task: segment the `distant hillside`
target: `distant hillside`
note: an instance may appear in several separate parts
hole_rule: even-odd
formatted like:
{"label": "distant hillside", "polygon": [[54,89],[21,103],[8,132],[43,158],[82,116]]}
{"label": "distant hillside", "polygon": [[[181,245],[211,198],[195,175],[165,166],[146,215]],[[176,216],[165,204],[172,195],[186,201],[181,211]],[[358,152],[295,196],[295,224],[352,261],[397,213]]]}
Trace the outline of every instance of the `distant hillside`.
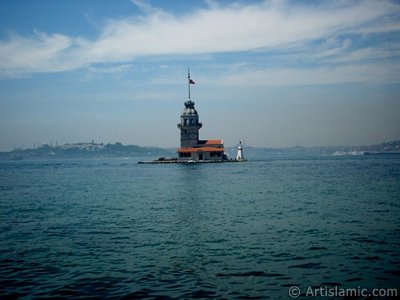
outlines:
{"label": "distant hillside", "polygon": [[[318,147],[308,147],[298,146],[282,148],[266,148],[252,147],[250,146],[244,147],[244,155],[248,158],[257,158],[287,156],[310,155],[354,155],[377,154],[400,154],[400,141],[392,141],[376,145],[362,146],[340,146]],[[225,150],[231,156],[235,156],[237,147],[230,147]]]}
{"label": "distant hillside", "polygon": [[[123,145],[120,143],[111,144],[93,143],[82,143],[66,144],[59,146],[43,145],[37,148],[31,149],[18,149],[8,152],[0,152],[0,159],[7,160],[16,160],[40,158],[53,158],[108,157],[125,157],[154,159],[160,157],[176,157],[176,148],[141,147],[136,145]],[[248,158],[258,158],[300,155],[353,155],[376,154],[400,154],[400,141],[390,141],[378,145],[362,146],[343,146],[321,147],[301,147],[301,146],[282,148],[262,148],[247,146],[244,147],[244,155]],[[227,147],[225,150],[229,157],[235,157],[237,149],[236,147]]]}
{"label": "distant hillside", "polygon": [[368,146],[364,146],[360,147],[361,152],[362,151],[375,152],[384,152],[388,153],[388,152],[392,153],[397,152],[395,153],[400,153],[400,141],[390,141],[392,142],[387,142],[377,145]]}
{"label": "distant hillside", "polygon": [[86,157],[143,157],[150,156],[148,157],[169,156],[173,154],[170,150],[154,147],[142,147],[135,145],[123,145],[120,143],[111,144],[95,143],[82,143],[66,144],[59,146],[51,146],[46,144],[34,149],[18,149],[8,152],[0,152],[0,159],[16,160],[38,158],[63,158]]}

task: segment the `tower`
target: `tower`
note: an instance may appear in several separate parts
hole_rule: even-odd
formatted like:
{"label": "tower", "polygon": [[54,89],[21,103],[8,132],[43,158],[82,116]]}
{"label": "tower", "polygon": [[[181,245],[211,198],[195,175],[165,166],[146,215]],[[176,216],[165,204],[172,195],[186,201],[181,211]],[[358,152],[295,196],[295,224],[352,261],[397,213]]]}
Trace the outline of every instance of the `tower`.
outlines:
{"label": "tower", "polygon": [[180,135],[181,143],[181,148],[193,147],[197,145],[199,141],[199,130],[203,125],[199,122],[199,117],[197,112],[193,105],[195,104],[190,98],[190,85],[195,83],[190,77],[190,71],[188,68],[188,100],[184,103],[185,107],[181,115],[181,123],[177,125],[181,132],[181,137]]}
{"label": "tower", "polygon": [[190,73],[188,69],[188,100],[184,103],[185,107],[181,115],[181,121],[178,125],[180,132],[181,145],[177,152],[179,156],[179,161],[186,161],[191,162],[195,161],[199,162],[208,161],[222,161],[226,158],[224,151],[223,140],[199,140],[199,131],[202,125],[199,121],[199,117],[194,105],[195,104],[190,97],[190,85],[196,83],[190,79]]}
{"label": "tower", "polygon": [[181,123],[178,124],[178,128],[179,128],[181,132],[180,136],[181,144],[181,148],[193,147],[197,145],[199,141],[199,129],[203,126],[199,121],[199,117],[197,112],[194,106],[195,103],[189,99],[189,100],[184,103],[185,107],[181,115]]}

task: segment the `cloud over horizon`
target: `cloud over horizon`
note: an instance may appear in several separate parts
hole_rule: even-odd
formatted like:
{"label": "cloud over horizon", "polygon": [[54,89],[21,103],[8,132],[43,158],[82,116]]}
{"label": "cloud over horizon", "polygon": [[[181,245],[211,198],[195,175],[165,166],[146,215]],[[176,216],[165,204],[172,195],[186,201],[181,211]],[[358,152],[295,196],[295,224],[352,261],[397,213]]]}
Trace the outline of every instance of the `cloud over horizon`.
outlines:
{"label": "cloud over horizon", "polygon": [[[106,72],[104,66],[109,65],[112,71],[125,70],[117,64],[125,66],[140,58],[158,56],[230,53],[249,51],[263,52],[283,49],[303,58],[314,57],[324,58],[329,66],[312,66],[323,73],[332,69],[357,70],[352,76],[346,76],[352,81],[363,81],[367,80],[363,73],[376,68],[369,60],[399,56],[399,43],[392,45],[390,51],[379,49],[379,45],[353,47],[351,39],[359,36],[400,31],[400,24],[396,16],[400,11],[400,5],[387,1],[322,2],[315,5],[302,6],[286,1],[282,2],[268,1],[250,5],[238,4],[222,7],[216,4],[181,15],[174,15],[158,8],[152,8],[147,2],[133,1],[143,11],[141,15],[109,20],[99,31],[97,38],[91,39],[85,37],[35,31],[29,36],[14,34],[0,41],[0,76],[4,78],[23,77],[38,73],[53,73],[80,69],[95,70],[97,64],[101,64],[100,72]],[[294,73],[302,72],[304,68],[284,66],[273,68],[280,75],[292,69]],[[399,79],[398,69],[387,64],[389,68],[384,76]],[[318,80],[319,75],[309,77],[310,81],[323,82],[335,81],[332,76],[327,80]],[[265,72],[255,68],[248,73]],[[316,41],[325,41],[319,46],[312,45]],[[367,64],[359,65],[360,61],[368,61]],[[331,40],[337,41],[330,44]]]}

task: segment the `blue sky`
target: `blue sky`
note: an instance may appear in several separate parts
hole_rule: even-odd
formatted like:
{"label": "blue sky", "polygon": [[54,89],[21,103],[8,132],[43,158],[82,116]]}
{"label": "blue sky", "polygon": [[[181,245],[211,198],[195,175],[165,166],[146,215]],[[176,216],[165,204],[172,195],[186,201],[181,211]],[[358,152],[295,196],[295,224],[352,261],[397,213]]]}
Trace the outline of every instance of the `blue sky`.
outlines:
{"label": "blue sky", "polygon": [[179,131],[176,127],[187,96],[187,70],[189,66],[195,83],[191,92],[204,127],[200,131],[201,138],[223,138],[226,145],[234,145],[240,140],[251,146],[280,147],[298,145],[315,146],[373,144],[400,138],[400,3],[396,1],[215,1],[211,0],[141,1],[137,0],[97,1],[22,1],[0,1],[0,150],[9,150],[16,146],[31,147],[36,143],[64,143],[91,141],[158,146],[174,147],[179,145]]}

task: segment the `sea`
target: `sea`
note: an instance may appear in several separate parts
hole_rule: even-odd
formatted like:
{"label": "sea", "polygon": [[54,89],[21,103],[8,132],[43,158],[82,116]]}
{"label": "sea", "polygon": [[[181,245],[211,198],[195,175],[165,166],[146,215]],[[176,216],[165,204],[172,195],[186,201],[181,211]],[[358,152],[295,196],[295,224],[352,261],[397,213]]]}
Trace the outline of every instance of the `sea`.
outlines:
{"label": "sea", "polygon": [[[367,155],[351,156],[273,154],[263,157],[254,157],[243,163],[199,164],[138,164],[138,158],[107,158],[39,159],[0,162],[0,299],[92,299],[96,298],[123,299],[349,299],[348,290],[359,292],[350,299],[392,299],[387,291],[400,293],[400,155]],[[378,297],[370,297],[373,290],[379,292]]]}

